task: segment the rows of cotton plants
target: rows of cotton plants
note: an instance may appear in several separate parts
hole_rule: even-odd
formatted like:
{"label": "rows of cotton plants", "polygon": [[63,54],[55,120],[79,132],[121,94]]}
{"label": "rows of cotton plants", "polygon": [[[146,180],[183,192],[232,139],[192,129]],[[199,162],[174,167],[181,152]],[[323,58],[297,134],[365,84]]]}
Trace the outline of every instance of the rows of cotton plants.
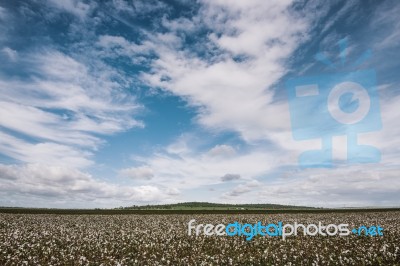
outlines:
{"label": "rows of cotton plants", "polygon": [[[400,265],[400,212],[390,212],[370,213],[361,213],[289,214],[241,215],[214,214],[206,215],[65,215],[19,214],[0,214],[0,265]],[[347,236],[292,236],[283,241],[280,237],[257,236],[247,242],[244,236],[222,236],[188,235],[188,222],[196,218],[196,223],[211,224],[230,223],[236,221],[243,223],[255,223],[259,221],[266,223],[283,221],[290,222],[336,224],[347,223],[352,227],[358,227],[362,225],[379,225],[384,228],[384,236],[359,236],[354,234]]]}

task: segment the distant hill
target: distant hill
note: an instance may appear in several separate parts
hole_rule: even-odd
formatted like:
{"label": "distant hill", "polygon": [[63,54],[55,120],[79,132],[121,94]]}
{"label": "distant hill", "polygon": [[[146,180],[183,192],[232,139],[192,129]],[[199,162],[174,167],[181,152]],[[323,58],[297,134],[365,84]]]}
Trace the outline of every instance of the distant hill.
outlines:
{"label": "distant hill", "polygon": [[281,210],[282,209],[316,209],[312,207],[300,206],[287,205],[271,204],[223,204],[219,203],[199,202],[185,202],[183,203],[170,204],[150,205],[146,205],[138,206],[134,205],[129,207],[123,207],[123,209],[144,210],[261,210],[265,209],[266,210],[277,209]]}

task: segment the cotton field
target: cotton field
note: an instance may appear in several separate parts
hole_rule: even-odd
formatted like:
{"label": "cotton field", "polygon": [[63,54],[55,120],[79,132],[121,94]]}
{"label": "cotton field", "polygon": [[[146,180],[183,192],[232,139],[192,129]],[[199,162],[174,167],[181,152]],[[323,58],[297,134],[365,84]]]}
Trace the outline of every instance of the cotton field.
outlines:
{"label": "cotton field", "polygon": [[[44,214],[0,214],[0,265],[400,265],[400,212],[367,212],[363,213],[280,214],[250,215],[207,214],[187,215],[168,214],[164,215],[66,215]],[[325,237],[321,236],[304,236],[288,237],[285,241],[278,237],[264,237],[258,236],[247,242],[243,236],[222,236],[188,235],[188,222],[192,219],[196,219],[197,223],[207,223],[216,224],[237,221],[244,223],[269,222],[276,222],[329,223],[348,223],[352,226],[371,225],[381,225],[384,229],[384,236],[371,237],[354,235]]]}

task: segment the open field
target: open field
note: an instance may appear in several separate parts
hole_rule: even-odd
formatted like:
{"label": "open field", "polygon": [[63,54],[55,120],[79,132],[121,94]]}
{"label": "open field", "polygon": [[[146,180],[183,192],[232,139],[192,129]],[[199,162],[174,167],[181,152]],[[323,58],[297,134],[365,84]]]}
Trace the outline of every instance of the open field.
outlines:
{"label": "open field", "polygon": [[82,215],[86,214],[99,215],[108,215],[135,214],[144,215],[142,214],[151,215],[176,214],[188,215],[191,214],[254,214],[277,214],[290,213],[294,214],[301,213],[354,213],[377,212],[392,212],[396,211],[400,212],[400,208],[357,208],[335,209],[309,208],[283,209],[269,209],[255,208],[241,209],[219,208],[208,208],[204,207],[188,208],[164,209],[85,209],[61,209],[39,208],[24,208],[4,207],[0,207],[0,213],[29,214],[51,214],[74,215]]}
{"label": "open field", "polygon": [[[390,211],[392,212],[320,213],[256,214],[200,214],[138,215],[134,214],[124,215],[95,215],[16,214],[6,213],[0,214],[0,265],[171,265],[278,265],[282,264],[309,265],[400,265],[400,211]],[[258,221],[265,223],[281,221],[291,223],[296,221],[307,224],[321,222],[325,224],[336,223],[349,223],[350,227],[365,225],[381,225],[384,229],[384,236],[376,237],[351,235],[342,237],[336,236],[302,236],[290,237],[284,241],[277,237],[257,237],[247,242],[243,236],[187,236],[187,222],[195,218],[197,223],[228,223],[236,221],[254,223]]]}

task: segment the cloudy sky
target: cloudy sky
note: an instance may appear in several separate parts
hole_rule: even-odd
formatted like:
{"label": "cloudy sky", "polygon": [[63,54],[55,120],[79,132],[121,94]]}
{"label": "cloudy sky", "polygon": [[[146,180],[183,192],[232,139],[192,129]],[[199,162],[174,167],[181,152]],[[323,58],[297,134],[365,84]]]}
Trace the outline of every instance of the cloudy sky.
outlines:
{"label": "cloudy sky", "polygon": [[[318,206],[400,206],[400,89],[400,19],[400,4],[396,1],[332,1],[330,6],[324,1],[257,0],[241,1],[215,0],[127,1],[121,0],[103,1],[55,0],[8,1],[0,0],[0,206],[67,207],[113,207],[137,204],[201,201],[235,203],[273,203]],[[358,144],[369,144],[381,152],[381,159],[367,163],[351,163],[346,156],[348,149],[346,136],[332,136],[334,130],[324,122],[316,123],[314,114],[329,116],[326,97],[321,97],[317,106],[304,103],[289,107],[288,81],[309,77],[321,82],[338,74],[364,85],[372,77],[364,73],[376,73],[376,80],[370,87],[378,93],[373,97],[379,105],[373,112],[380,122],[367,122],[377,126],[360,132],[342,124],[337,126],[355,134]],[[293,133],[294,114],[311,114],[302,118],[313,123],[317,137],[298,140]],[[316,162],[309,167],[299,164],[302,152],[321,149],[332,156],[328,161]],[[346,113],[351,113],[365,101],[361,94],[358,100],[351,97],[340,102]],[[332,150],[325,148],[322,139],[332,139]]]}

